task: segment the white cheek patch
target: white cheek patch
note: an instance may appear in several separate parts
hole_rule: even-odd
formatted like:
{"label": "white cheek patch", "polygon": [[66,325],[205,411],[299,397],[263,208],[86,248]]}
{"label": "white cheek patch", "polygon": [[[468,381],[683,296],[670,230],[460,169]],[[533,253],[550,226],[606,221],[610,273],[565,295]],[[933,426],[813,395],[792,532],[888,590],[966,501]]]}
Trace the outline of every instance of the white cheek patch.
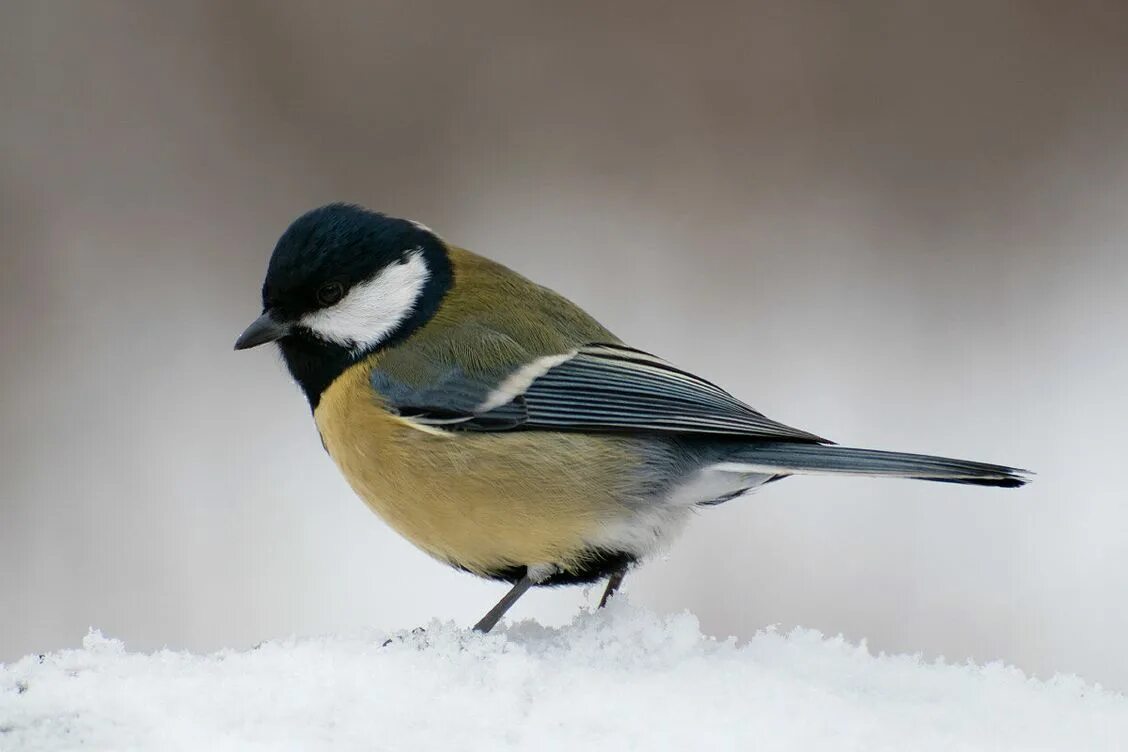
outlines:
{"label": "white cheek patch", "polygon": [[356,350],[361,350],[378,344],[385,339],[412,313],[423,291],[430,274],[421,252],[417,249],[405,257],[404,261],[390,265],[369,281],[354,286],[341,301],[332,306],[306,315],[300,323],[328,341]]}

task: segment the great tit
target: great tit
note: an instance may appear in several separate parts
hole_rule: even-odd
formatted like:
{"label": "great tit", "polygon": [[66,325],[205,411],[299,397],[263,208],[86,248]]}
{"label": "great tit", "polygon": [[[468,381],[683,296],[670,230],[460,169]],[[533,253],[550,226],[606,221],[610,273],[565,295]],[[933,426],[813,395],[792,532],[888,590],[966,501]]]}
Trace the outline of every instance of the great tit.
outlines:
{"label": "great tit", "polygon": [[1004,466],[931,456],[842,447],[811,433],[769,419],[719,387],[660,358],[627,345],[572,302],[501,265],[449,243],[423,224],[340,203],[314,209],[295,220],[276,243],[262,289],[263,313],[237,338],[237,351],[276,341],[289,371],[307,397],[323,444],[356,493],[395,530],[434,558],[479,576],[512,583],[512,590],[474,626],[488,632],[529,587],[608,581],[601,605],[615,592],[628,568],[664,547],[679,533],[694,510],[732,500],[773,481],[795,474],[837,474],[904,478],[1014,488],[1027,482],[1026,471]]}

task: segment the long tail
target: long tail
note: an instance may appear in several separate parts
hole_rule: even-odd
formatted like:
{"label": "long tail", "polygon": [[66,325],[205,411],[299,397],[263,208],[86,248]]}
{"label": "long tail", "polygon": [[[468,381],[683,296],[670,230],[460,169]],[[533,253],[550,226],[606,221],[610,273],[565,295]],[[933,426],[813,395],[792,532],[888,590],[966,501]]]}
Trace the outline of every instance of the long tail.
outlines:
{"label": "long tail", "polygon": [[718,465],[717,469],[737,472],[786,474],[838,474],[881,477],[891,477],[1010,488],[1022,486],[1029,481],[1029,471],[1005,466],[933,456],[854,448],[832,445],[780,442],[770,442],[743,446],[737,456]]}

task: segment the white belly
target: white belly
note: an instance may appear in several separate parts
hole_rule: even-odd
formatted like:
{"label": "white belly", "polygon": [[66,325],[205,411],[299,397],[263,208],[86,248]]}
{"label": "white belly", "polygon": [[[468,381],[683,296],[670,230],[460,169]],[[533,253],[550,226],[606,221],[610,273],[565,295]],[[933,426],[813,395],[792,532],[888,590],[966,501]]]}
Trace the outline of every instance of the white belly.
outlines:
{"label": "white belly", "polygon": [[643,506],[632,508],[626,517],[620,521],[604,525],[591,543],[596,546],[632,553],[642,559],[661,553],[681,532],[697,506],[732,499],[755,490],[775,476],[764,473],[743,473],[706,467],[674,487],[663,497]]}

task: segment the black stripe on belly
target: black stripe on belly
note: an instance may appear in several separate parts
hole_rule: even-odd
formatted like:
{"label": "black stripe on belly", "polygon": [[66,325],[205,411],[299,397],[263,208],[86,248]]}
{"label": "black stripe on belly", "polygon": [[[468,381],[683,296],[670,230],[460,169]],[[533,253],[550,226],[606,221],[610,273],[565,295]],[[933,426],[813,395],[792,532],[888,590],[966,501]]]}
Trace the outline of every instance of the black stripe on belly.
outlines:
{"label": "black stripe on belly", "polygon": [[[590,584],[606,578],[615,572],[624,569],[638,561],[636,555],[621,551],[612,551],[605,549],[589,549],[581,558],[580,562],[573,566],[571,570],[558,572],[536,585],[544,587]],[[481,576],[491,579],[514,583],[523,578],[527,570],[527,566],[515,566],[490,571]],[[455,564],[456,568],[467,570]]]}

